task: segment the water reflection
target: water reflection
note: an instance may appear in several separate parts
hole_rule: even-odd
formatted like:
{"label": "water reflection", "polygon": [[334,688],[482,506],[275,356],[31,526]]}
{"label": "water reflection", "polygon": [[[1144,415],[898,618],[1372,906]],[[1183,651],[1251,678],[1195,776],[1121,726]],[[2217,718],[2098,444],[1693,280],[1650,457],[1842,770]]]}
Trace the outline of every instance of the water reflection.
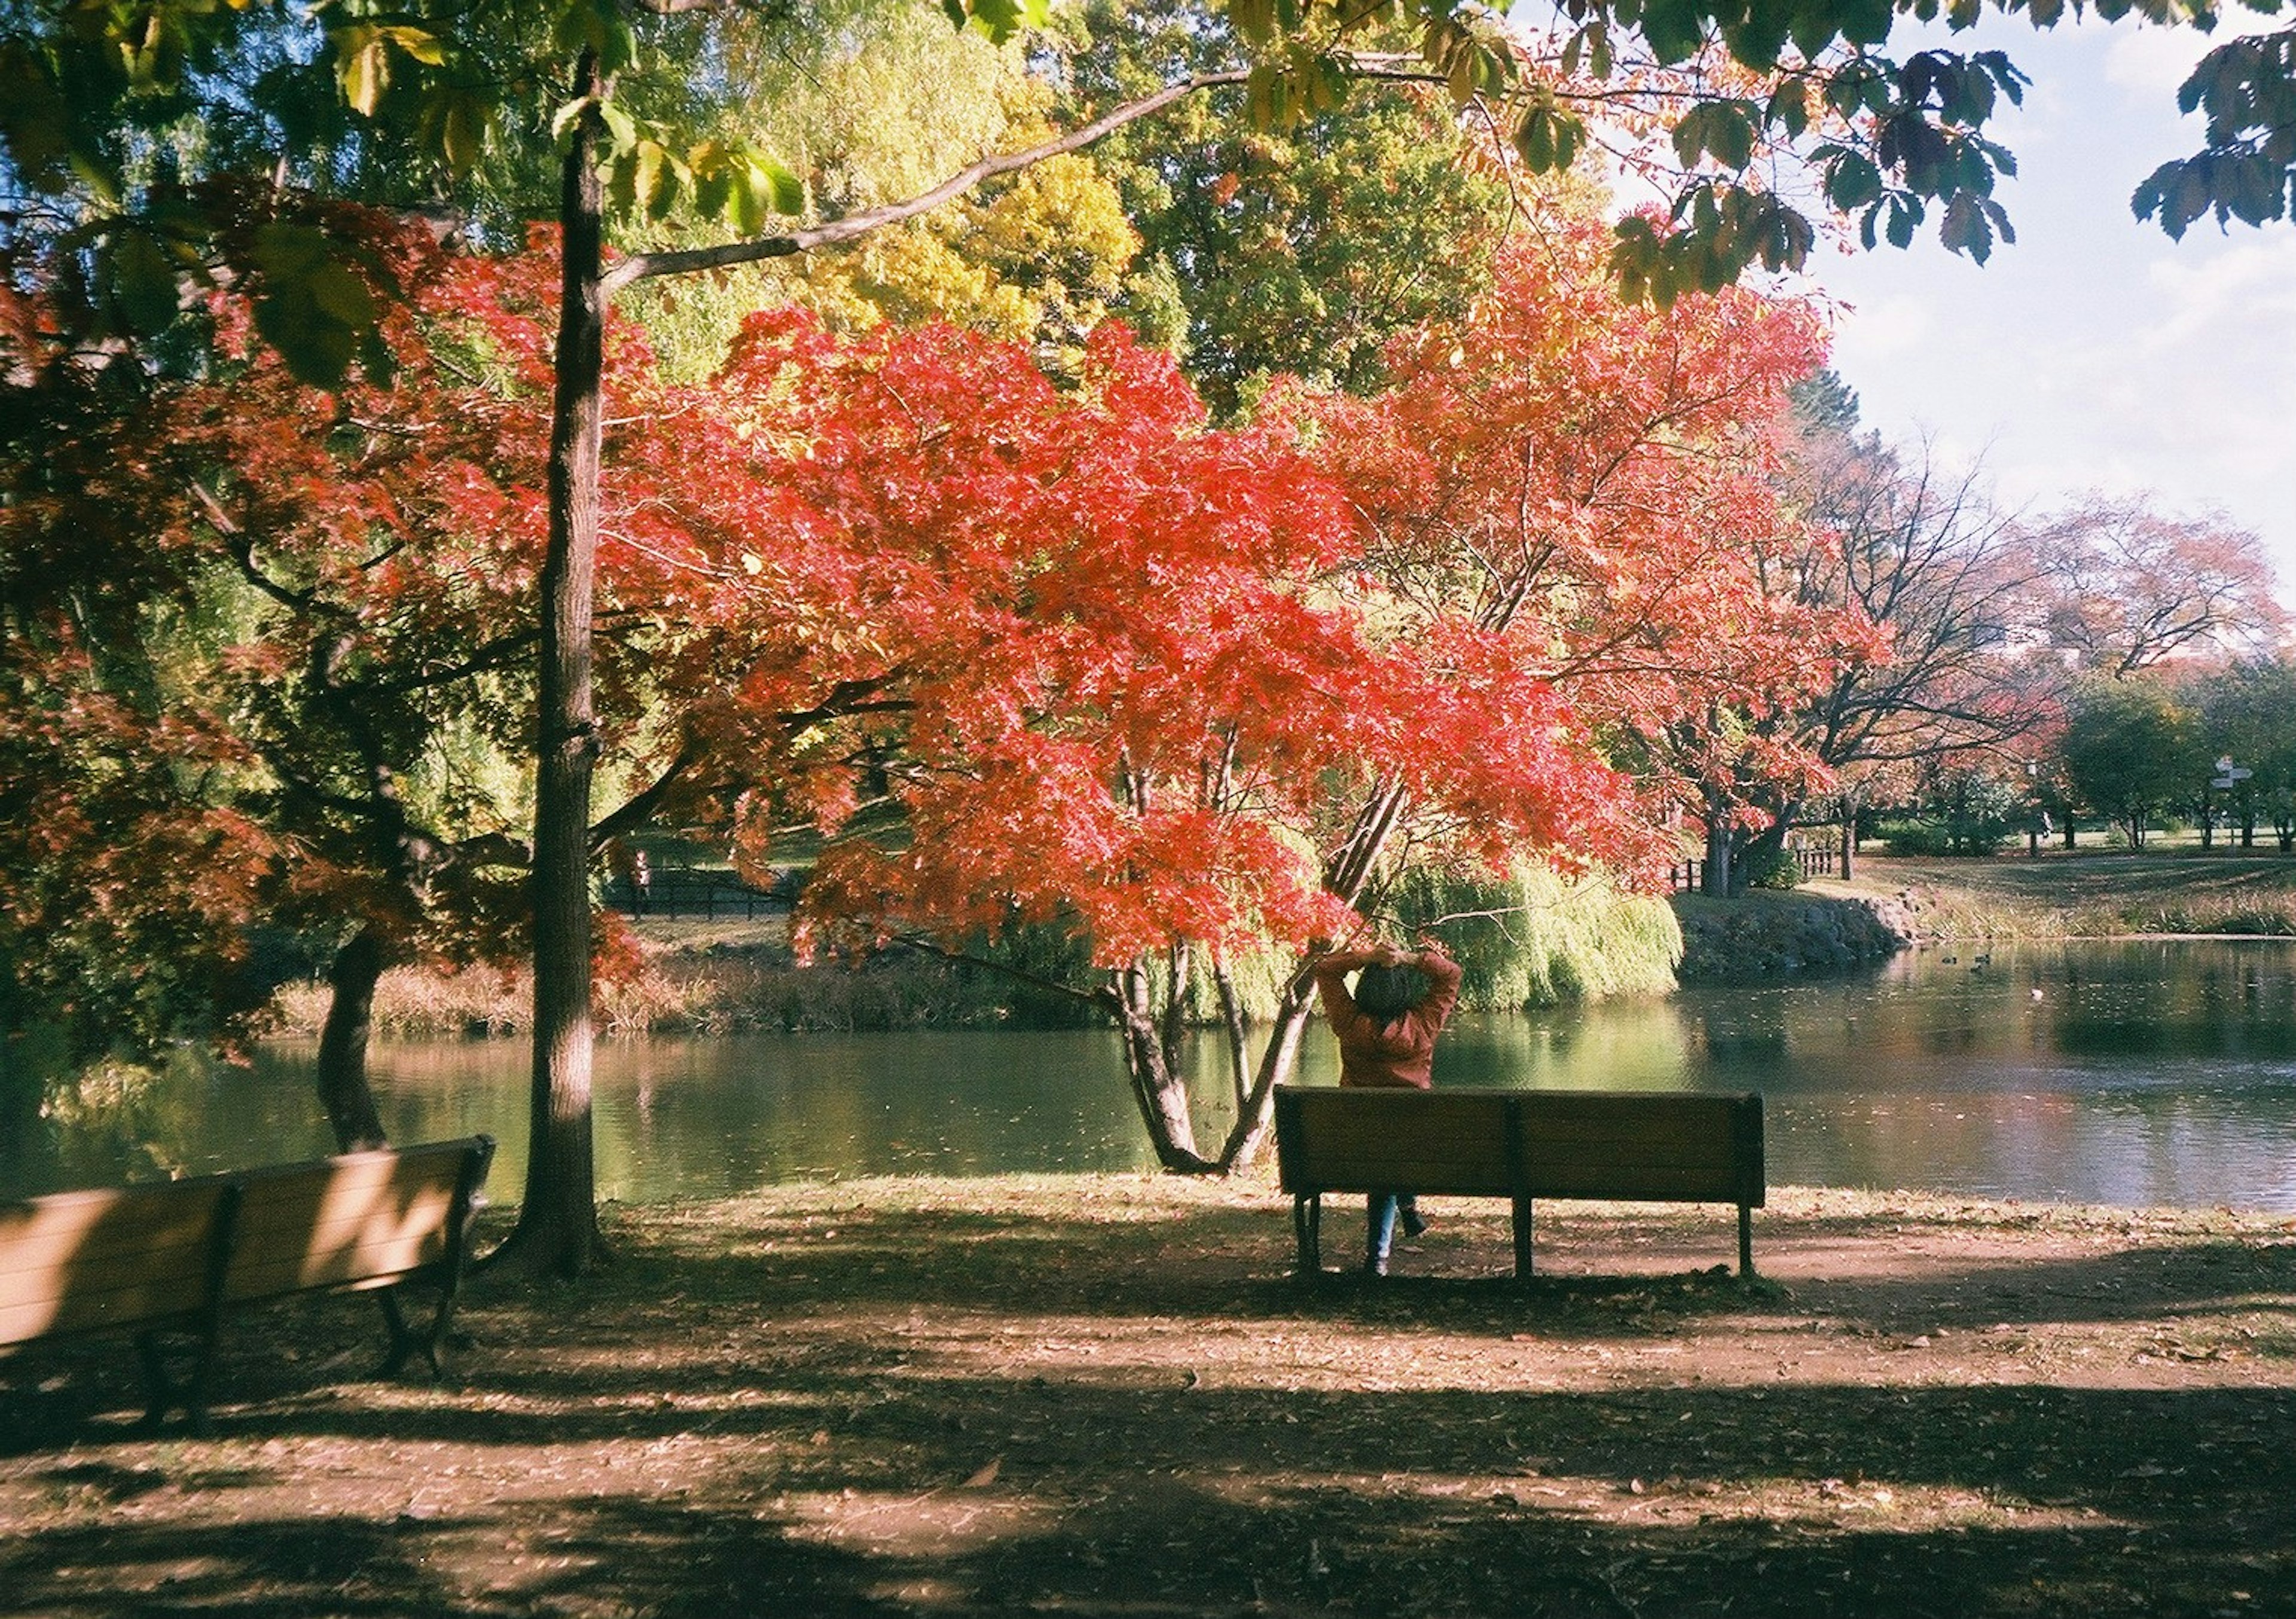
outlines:
{"label": "water reflection", "polygon": [[[1696,990],[1663,1001],[1615,1003],[1535,1018],[1462,1018],[1438,1051],[1440,1084],[1764,1092],[1768,1100],[1770,1177],[1776,1182],[1913,1187],[1998,1197],[2296,1209],[2296,944],[2285,941],[2133,941],[1918,954],[1858,981]],[[777,1036],[604,1043],[594,1089],[600,1192],[628,1199],[717,1194],[787,1178],[850,1173],[1148,1169],[1152,1164],[1111,1034],[1069,1032]],[[40,1119],[0,1095],[0,1194],[319,1154],[329,1143],[310,1089],[308,1049],[266,1047],[248,1069],[180,1065],[148,1087],[83,1087]],[[503,1143],[495,1190],[513,1198],[523,1174],[526,1049],[519,1042],[384,1045],[373,1064],[388,1129],[401,1141],[490,1132]],[[1207,1135],[1227,1124],[1218,1049],[1209,1041],[1193,1057]],[[1332,1078],[1330,1042],[1310,1037],[1306,1077]]]}

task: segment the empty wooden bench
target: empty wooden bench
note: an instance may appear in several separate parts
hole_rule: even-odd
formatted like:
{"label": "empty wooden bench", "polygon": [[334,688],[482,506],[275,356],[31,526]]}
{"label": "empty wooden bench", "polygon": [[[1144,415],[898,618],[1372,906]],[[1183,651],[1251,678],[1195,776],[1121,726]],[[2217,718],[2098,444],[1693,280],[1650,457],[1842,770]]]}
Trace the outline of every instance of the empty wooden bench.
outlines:
{"label": "empty wooden bench", "polygon": [[1760,1096],[1546,1091],[1465,1091],[1282,1086],[1275,1093],[1280,1182],[1292,1196],[1300,1271],[1320,1273],[1321,1198],[1326,1193],[1413,1192],[1430,1195],[1505,1197],[1512,1200],[1515,1273],[1527,1278],[1533,1271],[1533,1205],[1540,1198],[1726,1203],[1738,1207],[1739,1273],[1752,1276],[1751,1211],[1766,1201]]}
{"label": "empty wooden bench", "polygon": [[[468,1223],[492,1158],[494,1141],[480,1136],[445,1143],[349,1154],[312,1162],[111,1190],[66,1192],[0,1206],[0,1356],[41,1341],[114,1330],[135,1334],[149,1397],[145,1423],[155,1426],[180,1404],[196,1430],[206,1431],[208,1384],[223,1322],[244,1308],[291,1295],[319,1290],[377,1289],[390,1340],[382,1373],[395,1372],[419,1352],[436,1376],[465,1259]],[[439,1296],[426,1328],[410,1328],[399,1307],[398,1288],[414,1282],[435,1288]],[[189,1356],[186,1373],[171,1377],[169,1360]]]}

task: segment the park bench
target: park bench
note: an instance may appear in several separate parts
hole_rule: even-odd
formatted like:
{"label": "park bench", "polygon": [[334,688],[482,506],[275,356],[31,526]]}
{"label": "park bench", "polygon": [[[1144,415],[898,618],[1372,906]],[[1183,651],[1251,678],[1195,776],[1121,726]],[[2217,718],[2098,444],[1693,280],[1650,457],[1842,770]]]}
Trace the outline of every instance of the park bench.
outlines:
{"label": "park bench", "polygon": [[[306,1292],[375,1289],[391,1340],[379,1375],[392,1375],[420,1353],[436,1378],[466,1255],[468,1225],[495,1149],[490,1137],[443,1143],[350,1153],[318,1161],[102,1190],[71,1191],[0,1205],[0,1357],[40,1342],[116,1331],[135,1334],[149,1400],[144,1423],[154,1427],[181,1404],[196,1432],[207,1431],[206,1391],[224,1319],[250,1306]],[[398,1289],[411,1283],[437,1288],[438,1300],[426,1328],[409,1327],[399,1307]],[[171,1377],[170,1361],[189,1357],[187,1372]]]}
{"label": "park bench", "polygon": [[1466,1091],[1296,1086],[1276,1088],[1275,1116],[1281,1185],[1292,1195],[1300,1271],[1320,1274],[1321,1198],[1324,1193],[1414,1192],[1431,1195],[1506,1197],[1512,1200],[1515,1273],[1521,1278],[1533,1273],[1533,1202],[1540,1198],[1727,1203],[1738,1207],[1739,1273],[1752,1276],[1751,1210],[1765,1203],[1761,1098],[1757,1094],[1620,1093],[1578,1091]]}

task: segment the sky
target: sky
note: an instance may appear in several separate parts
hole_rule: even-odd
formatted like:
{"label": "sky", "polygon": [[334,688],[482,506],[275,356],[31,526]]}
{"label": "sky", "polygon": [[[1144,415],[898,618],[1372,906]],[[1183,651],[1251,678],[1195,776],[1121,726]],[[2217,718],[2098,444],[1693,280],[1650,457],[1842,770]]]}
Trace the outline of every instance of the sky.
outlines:
{"label": "sky", "polygon": [[2296,224],[2257,228],[2197,222],[2180,243],[2130,213],[2129,193],[2161,162],[2199,148],[2202,120],[2178,116],[2175,92],[2210,39],[2187,31],[2092,23],[2041,33],[2015,24],[1955,37],[1956,49],[2005,48],[2034,81],[2021,107],[1996,115],[1994,137],[2015,151],[2020,173],[1998,191],[2019,236],[1980,267],[1944,249],[1929,225],[1911,249],[1814,254],[1815,280],[1840,303],[1833,364],[1859,396],[1865,422],[1895,442],[1926,437],[1955,464],[1980,462],[2002,500],[2042,512],[2085,490],[2152,494],[2161,510],[2189,516],[2216,508],[2262,538],[2281,576],[2283,599],[2296,604]]}

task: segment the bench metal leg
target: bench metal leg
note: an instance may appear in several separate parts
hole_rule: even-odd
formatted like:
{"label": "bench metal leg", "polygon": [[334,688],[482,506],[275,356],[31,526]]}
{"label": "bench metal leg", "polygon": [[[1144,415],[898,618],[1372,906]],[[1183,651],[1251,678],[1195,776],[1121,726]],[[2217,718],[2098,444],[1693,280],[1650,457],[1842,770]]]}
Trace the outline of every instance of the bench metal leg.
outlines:
{"label": "bench metal leg", "polygon": [[1533,1199],[1528,1197],[1517,1197],[1513,1199],[1513,1228],[1515,1274],[1519,1280],[1530,1278],[1534,1272],[1533,1240],[1534,1231]]}
{"label": "bench metal leg", "polygon": [[1751,1205],[1740,1204],[1738,1210],[1739,1261],[1739,1273],[1742,1280],[1751,1278],[1755,1273],[1751,1248]]}
{"label": "bench metal leg", "polygon": [[1295,1195],[1294,1203],[1295,1234],[1298,1247],[1298,1269],[1300,1275],[1314,1276],[1321,1273],[1320,1241],[1321,1194]]}
{"label": "bench metal leg", "polygon": [[[135,1340],[146,1392],[146,1409],[137,1426],[143,1432],[160,1431],[170,1411],[179,1407],[184,1411],[189,1429],[199,1437],[211,1436],[213,1429],[207,1406],[207,1395],[219,1335],[216,1323],[209,1323],[178,1335],[163,1329],[139,1332]],[[179,1379],[173,1374],[169,1364],[171,1350],[188,1359],[188,1368]]]}
{"label": "bench metal leg", "polygon": [[[375,1295],[389,1336],[389,1348],[375,1375],[389,1378],[401,1370],[409,1360],[419,1354],[429,1362],[433,1380],[442,1375],[438,1352],[441,1327],[436,1324],[428,1337],[408,1327],[398,1300],[399,1288],[395,1286],[378,1290]],[[442,1317],[451,1302],[451,1294],[439,1304]]]}

